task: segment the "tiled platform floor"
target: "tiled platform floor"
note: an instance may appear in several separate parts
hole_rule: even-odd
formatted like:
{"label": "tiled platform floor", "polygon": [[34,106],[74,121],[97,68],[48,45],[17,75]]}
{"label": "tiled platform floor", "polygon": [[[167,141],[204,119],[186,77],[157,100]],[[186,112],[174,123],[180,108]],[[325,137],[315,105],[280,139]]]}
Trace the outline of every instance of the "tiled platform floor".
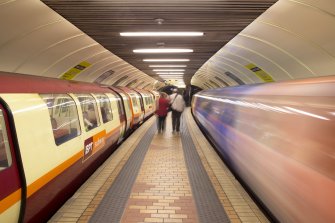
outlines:
{"label": "tiled platform floor", "polygon": [[[179,135],[172,135],[171,130],[171,121],[169,116],[167,119],[167,129],[165,133],[155,135],[143,162],[138,176],[136,180],[122,217],[121,222],[198,222],[197,212],[195,203],[189,181],[181,142]],[[189,131],[204,166],[207,172],[219,198],[231,222],[269,222],[266,218],[260,211],[227,168],[204,137],[196,125],[192,117],[189,108],[184,112],[183,121],[187,123]],[[98,205],[104,195],[136,146],[150,126],[155,122],[155,118],[151,118],[129,137],[121,146],[95,173],[53,217],[49,222],[88,222]]]}
{"label": "tiled platform floor", "polygon": [[134,186],[122,219],[123,223],[142,222],[197,222],[196,210],[190,186],[182,148],[181,145],[180,137],[176,135],[172,135],[168,129],[165,134],[158,134],[153,140],[150,146]]}

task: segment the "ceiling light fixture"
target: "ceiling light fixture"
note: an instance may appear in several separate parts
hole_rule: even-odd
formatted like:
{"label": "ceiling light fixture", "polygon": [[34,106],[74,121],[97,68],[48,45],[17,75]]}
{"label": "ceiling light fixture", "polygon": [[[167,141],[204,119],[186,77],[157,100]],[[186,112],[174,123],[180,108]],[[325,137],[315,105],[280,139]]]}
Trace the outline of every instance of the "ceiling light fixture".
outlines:
{"label": "ceiling light fixture", "polygon": [[182,75],[185,73],[181,72],[158,72],[155,74],[164,75]]}
{"label": "ceiling light fixture", "polygon": [[174,72],[185,71],[185,69],[153,69],[153,71],[158,72]]}
{"label": "ceiling light fixture", "polygon": [[161,36],[168,37],[176,37],[193,36],[202,36],[205,34],[202,32],[124,32],[120,33],[120,36],[135,37],[163,37]]}
{"label": "ceiling light fixture", "polygon": [[174,75],[167,74],[169,75],[165,74],[159,74],[159,76],[165,76],[170,77],[174,76],[172,77],[179,76],[177,77],[182,77],[185,75],[173,74]]}
{"label": "ceiling light fixture", "polygon": [[173,67],[171,68],[176,67],[187,67],[187,65],[149,65],[149,67],[155,67],[157,68],[164,67],[162,68],[167,67]]}
{"label": "ceiling light fixture", "polygon": [[189,53],[193,52],[193,49],[182,49],[166,48],[155,48],[153,49],[136,49],[132,51],[135,53]]}
{"label": "ceiling light fixture", "polygon": [[167,76],[159,75],[159,77],[167,79],[176,79],[174,78],[178,79],[182,79],[185,77],[181,76]]}
{"label": "ceiling light fixture", "polygon": [[164,24],[163,23],[165,20],[161,18],[158,18],[154,20],[158,25]]}
{"label": "ceiling light fixture", "polygon": [[184,78],[185,77],[175,76],[164,76],[160,75],[158,76],[164,79],[176,79],[183,80]]}
{"label": "ceiling light fixture", "polygon": [[186,62],[190,61],[190,59],[143,59],[144,62]]}

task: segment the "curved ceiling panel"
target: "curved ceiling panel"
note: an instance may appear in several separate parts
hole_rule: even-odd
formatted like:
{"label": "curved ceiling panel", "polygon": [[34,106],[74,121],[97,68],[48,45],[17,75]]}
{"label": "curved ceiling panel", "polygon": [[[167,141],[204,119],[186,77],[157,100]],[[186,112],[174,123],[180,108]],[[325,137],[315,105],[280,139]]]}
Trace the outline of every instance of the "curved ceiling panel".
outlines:
{"label": "curved ceiling panel", "polygon": [[78,80],[89,82],[108,83],[112,84],[111,77],[119,75],[139,76],[148,83],[152,85],[157,81],[150,77],[129,64],[107,50],[97,42],[59,15],[40,1],[36,0],[27,0],[23,1],[7,1],[0,3],[0,28],[7,31],[0,34],[0,70],[10,72],[20,73],[58,78]]}
{"label": "curved ceiling panel", "polygon": [[[223,78],[227,75],[226,72],[231,72],[239,78],[247,83],[260,83],[270,81],[277,81],[291,79],[305,78],[315,76],[319,76],[332,75],[335,68],[335,29],[334,2],[329,0],[318,1],[308,0],[281,0],[276,3],[234,38],[230,41],[217,53],[202,66],[207,69],[199,69],[192,79],[191,83],[200,87],[199,83],[206,83],[218,76]],[[230,81],[228,85],[233,85]]]}

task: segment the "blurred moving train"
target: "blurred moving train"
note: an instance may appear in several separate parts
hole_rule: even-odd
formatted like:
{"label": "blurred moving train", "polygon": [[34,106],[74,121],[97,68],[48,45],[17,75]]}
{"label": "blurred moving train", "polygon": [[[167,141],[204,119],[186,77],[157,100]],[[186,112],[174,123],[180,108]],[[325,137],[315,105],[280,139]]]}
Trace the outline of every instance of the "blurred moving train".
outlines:
{"label": "blurred moving train", "polygon": [[193,97],[192,108],[194,117],[207,133],[228,165],[248,186],[280,222],[335,222],[335,159],[335,77],[323,77],[319,78],[246,86],[232,87],[202,91]]}
{"label": "blurred moving train", "polygon": [[75,191],[113,151],[123,138],[147,118],[154,113],[159,96],[158,92],[123,88],[114,88],[87,83],[82,83],[24,75],[12,74],[1,72],[0,77],[0,222],[6,223],[17,222],[46,222],[52,215]]}

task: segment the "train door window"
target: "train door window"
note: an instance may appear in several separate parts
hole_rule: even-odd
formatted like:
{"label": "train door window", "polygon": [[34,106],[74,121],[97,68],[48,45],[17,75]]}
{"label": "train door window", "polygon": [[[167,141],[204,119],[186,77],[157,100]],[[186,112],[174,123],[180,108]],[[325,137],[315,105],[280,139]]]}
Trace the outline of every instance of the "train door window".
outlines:
{"label": "train door window", "polygon": [[0,171],[9,167],[12,163],[12,159],[11,155],[10,150],[7,133],[4,117],[2,110],[0,108]]}
{"label": "train door window", "polygon": [[124,109],[122,105],[121,98],[117,97],[117,105],[119,113],[120,120],[123,120],[123,118],[125,114],[125,113]]}
{"label": "train door window", "polygon": [[103,122],[104,123],[108,122],[113,120],[113,114],[111,106],[111,103],[109,99],[106,95],[102,94],[99,94],[95,95],[97,98],[99,103],[99,107],[100,109]]}
{"label": "train door window", "polygon": [[[130,108],[131,107],[130,102],[128,98],[124,98],[125,107]],[[128,108],[128,110],[129,110],[129,109]]]}
{"label": "train door window", "polygon": [[137,102],[136,97],[132,97],[132,102],[134,107],[137,107],[138,106]]}
{"label": "train door window", "polygon": [[86,131],[88,131],[95,128],[100,125],[100,122],[98,116],[98,109],[96,100],[91,95],[87,94],[78,94],[77,96],[80,103],[83,114],[84,126]]}
{"label": "train door window", "polygon": [[74,100],[70,96],[66,94],[42,94],[40,95],[46,104],[48,108],[51,124],[56,145],[59,145],[71,139],[76,137],[81,134],[80,126],[79,121],[77,107]]}

